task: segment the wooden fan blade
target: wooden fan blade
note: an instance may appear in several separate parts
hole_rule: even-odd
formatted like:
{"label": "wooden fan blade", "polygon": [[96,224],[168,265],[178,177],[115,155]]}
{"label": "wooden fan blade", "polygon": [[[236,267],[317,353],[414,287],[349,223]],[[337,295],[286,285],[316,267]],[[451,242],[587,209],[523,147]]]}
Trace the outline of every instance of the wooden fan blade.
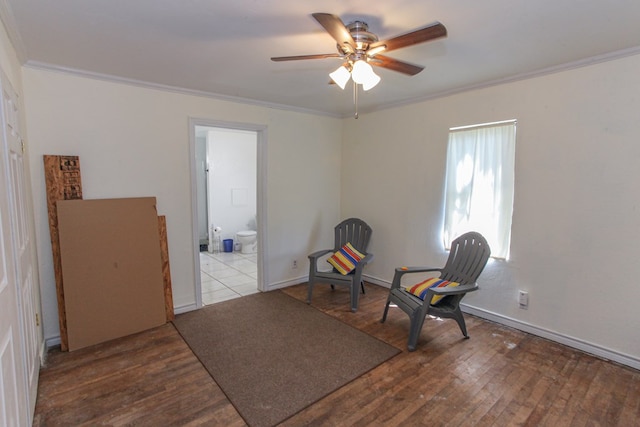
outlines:
{"label": "wooden fan blade", "polygon": [[337,58],[343,57],[339,54],[335,53],[336,54],[320,54],[308,55],[292,56],[276,57],[272,57],[271,60],[277,62],[282,61],[301,60],[314,59]]}
{"label": "wooden fan blade", "polygon": [[402,73],[409,75],[415,75],[422,71],[424,67],[415,65],[405,62],[394,59],[386,56],[381,55],[377,55],[368,61],[371,65],[385,68]]}
{"label": "wooden fan blade", "polygon": [[354,49],[356,44],[348,30],[338,16],[326,13],[313,13],[312,15],[336,41],[340,46],[349,45]]}
{"label": "wooden fan blade", "polygon": [[379,46],[386,45],[385,51],[389,51],[421,43],[443,37],[447,36],[447,31],[443,24],[437,22],[421,29],[383,41],[379,41],[371,44],[368,49],[372,49]]}

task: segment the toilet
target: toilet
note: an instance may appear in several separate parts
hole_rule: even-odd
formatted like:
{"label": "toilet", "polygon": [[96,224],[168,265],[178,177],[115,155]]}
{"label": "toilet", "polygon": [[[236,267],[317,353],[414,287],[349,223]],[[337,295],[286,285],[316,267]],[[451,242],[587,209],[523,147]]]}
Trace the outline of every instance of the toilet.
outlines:
{"label": "toilet", "polygon": [[245,231],[239,231],[237,234],[237,240],[241,245],[241,254],[251,254],[257,252],[257,232],[252,230],[247,230]]}

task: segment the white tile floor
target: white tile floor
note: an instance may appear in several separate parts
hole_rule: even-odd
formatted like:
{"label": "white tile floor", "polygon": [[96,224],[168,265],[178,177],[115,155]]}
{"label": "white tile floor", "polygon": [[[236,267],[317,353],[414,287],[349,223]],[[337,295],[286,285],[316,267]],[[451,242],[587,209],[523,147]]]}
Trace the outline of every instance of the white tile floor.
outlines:
{"label": "white tile floor", "polygon": [[201,286],[203,305],[208,305],[259,292],[257,288],[257,254],[242,254],[238,252],[224,252],[216,253],[200,252]]}

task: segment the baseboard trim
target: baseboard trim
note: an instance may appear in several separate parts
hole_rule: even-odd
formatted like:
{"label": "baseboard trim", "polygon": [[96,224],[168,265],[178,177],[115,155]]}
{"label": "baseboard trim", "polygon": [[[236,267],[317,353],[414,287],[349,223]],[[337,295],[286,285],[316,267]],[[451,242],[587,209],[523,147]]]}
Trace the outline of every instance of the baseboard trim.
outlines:
{"label": "baseboard trim", "polygon": [[391,284],[388,282],[378,278],[376,278],[372,276],[367,275],[363,275],[363,280],[366,282],[381,286],[386,288],[390,288]]}
{"label": "baseboard trim", "polygon": [[53,347],[58,346],[61,344],[61,339],[59,335],[51,337],[45,339],[45,345],[46,349],[49,349]]}
{"label": "baseboard trim", "polygon": [[[612,350],[589,342],[565,335],[496,313],[466,304],[462,303],[461,308],[463,312],[506,326],[568,346],[603,359],[609,360],[635,369],[640,370],[640,358]],[[390,288],[390,283],[378,278],[366,276],[366,281],[383,287]]]}
{"label": "baseboard trim", "polygon": [[39,351],[40,367],[45,366],[48,352],[47,353],[48,348],[47,345],[46,340],[43,340],[40,346]]}
{"label": "baseboard trim", "polygon": [[[51,337],[45,338],[44,344],[45,348],[44,349],[44,354],[49,349],[53,347],[61,345],[61,340],[60,335],[56,335]],[[178,307],[174,307],[174,314],[180,314],[195,310],[197,309],[195,302],[194,304],[188,304]]]}
{"label": "baseboard trim", "polygon": [[[496,313],[466,304],[461,304],[461,309],[465,313],[537,336],[591,354],[597,357],[615,362],[640,371],[640,358],[606,348],[589,342],[565,335]],[[300,284],[309,280],[305,276],[269,284],[266,290],[270,291]],[[370,283],[389,288],[391,284],[381,279],[365,275],[364,280]],[[173,308],[177,315],[198,309],[194,303]],[[61,341],[59,336],[45,338],[46,349],[59,345]]]}
{"label": "baseboard trim", "polygon": [[463,312],[506,326],[516,329],[577,349],[595,356],[640,370],[640,359],[636,357],[609,349],[603,347],[595,344],[537,326],[493,312],[465,304],[461,304],[461,308]]}
{"label": "baseboard trim", "polygon": [[308,276],[303,276],[295,278],[269,284],[266,287],[266,291],[270,291],[284,288],[296,285],[303,283],[308,282]]}
{"label": "baseboard trim", "polygon": [[197,309],[197,305],[194,303],[190,303],[192,304],[188,304],[180,306],[174,307],[174,314],[182,314],[188,312],[193,311]]}

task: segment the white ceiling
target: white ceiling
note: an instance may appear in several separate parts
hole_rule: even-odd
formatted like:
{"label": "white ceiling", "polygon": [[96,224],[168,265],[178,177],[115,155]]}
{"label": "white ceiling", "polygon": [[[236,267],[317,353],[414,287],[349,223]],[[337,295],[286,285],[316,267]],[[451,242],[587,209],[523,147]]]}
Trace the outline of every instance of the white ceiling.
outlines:
{"label": "white ceiling", "polygon": [[327,0],[321,1],[281,0],[0,0],[0,11],[22,61],[29,66],[77,71],[83,73],[186,89],[192,91],[254,100],[264,103],[345,116],[353,114],[353,93],[328,84],[328,74],[341,64],[338,58],[273,63],[269,57],[337,52],[335,42],[311,16],[314,11],[337,14],[346,24],[357,19],[369,23],[369,30],[384,40],[440,20],[448,30],[447,38],[389,52],[390,57],[425,66],[425,70],[413,77],[380,68],[375,69],[383,79],[378,86],[359,97],[360,111],[365,112],[467,89],[640,52],[640,0]]}

